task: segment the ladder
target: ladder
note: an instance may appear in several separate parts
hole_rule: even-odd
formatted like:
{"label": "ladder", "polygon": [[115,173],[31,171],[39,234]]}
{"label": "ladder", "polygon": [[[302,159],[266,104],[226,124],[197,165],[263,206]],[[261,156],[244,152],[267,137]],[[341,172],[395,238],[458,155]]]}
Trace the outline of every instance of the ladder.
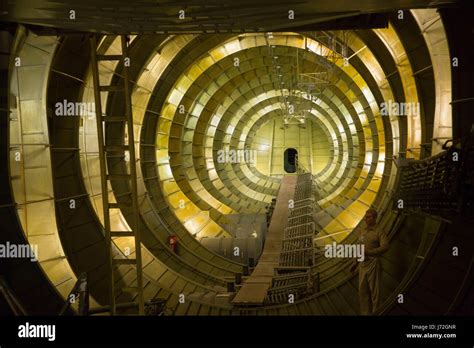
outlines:
{"label": "ladder", "polygon": [[[137,181],[135,147],[129,71],[129,64],[125,64],[128,51],[128,37],[121,34],[121,54],[115,55],[102,55],[97,53],[97,39],[94,35],[90,40],[91,48],[91,64],[95,104],[98,140],[99,157],[101,177],[105,240],[106,240],[106,254],[108,262],[110,311],[110,315],[116,315],[117,309],[117,301],[116,292],[136,294],[138,315],[144,315],[143,281],[141,251],[140,231],[139,230],[140,222],[137,189]],[[123,204],[115,203],[109,201],[108,187],[111,180],[122,180],[128,182],[132,215],[130,226],[132,231],[111,231],[111,209],[120,209]],[[124,115],[118,116],[104,115],[102,111],[101,92],[113,92],[122,93],[125,103]],[[105,125],[111,122],[120,122],[127,129],[128,137],[128,144],[107,146],[105,134]],[[122,69],[122,74],[115,85],[100,85],[100,61],[117,61]],[[114,268],[120,265],[129,265],[133,267],[136,273],[136,287],[118,287],[115,283]],[[113,250],[113,237],[134,237],[135,257],[115,258]],[[129,155],[129,171],[125,174],[110,174],[106,158],[114,157],[110,153],[118,154],[117,152],[125,153],[126,150]]]}

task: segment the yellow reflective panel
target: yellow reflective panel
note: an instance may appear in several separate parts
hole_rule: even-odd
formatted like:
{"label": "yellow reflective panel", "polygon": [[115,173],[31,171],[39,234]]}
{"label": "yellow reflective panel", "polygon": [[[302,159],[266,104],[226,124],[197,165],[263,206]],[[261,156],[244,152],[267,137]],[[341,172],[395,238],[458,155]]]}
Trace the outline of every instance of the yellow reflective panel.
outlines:
{"label": "yellow reflective panel", "polygon": [[359,112],[359,117],[361,124],[363,127],[368,126],[368,120],[366,115],[365,112],[361,112],[360,114]]}
{"label": "yellow reflective panel", "polygon": [[[228,213],[228,209],[225,209],[225,206],[222,205],[222,203],[209,193],[203,189],[199,192],[201,199],[207,203],[215,209],[219,211],[219,213],[224,214]],[[203,187],[202,184],[201,187]]]}
{"label": "yellow reflective panel", "polygon": [[303,37],[298,35],[299,36],[288,36],[287,39],[287,45],[290,46],[301,48],[304,48],[304,41]]}
{"label": "yellow reflective panel", "polygon": [[[380,114],[378,114],[376,118],[375,116],[375,120],[377,129],[382,130],[384,129],[382,117],[387,117],[385,116],[380,116]],[[379,135],[381,132],[383,131],[379,131]]]}
{"label": "yellow reflective panel", "polygon": [[[346,231],[346,229],[340,222],[335,219],[334,219],[324,228],[324,232],[334,238],[336,237],[336,234]],[[328,241],[327,239],[326,242],[332,242],[332,240]]]}
{"label": "yellow reflective panel", "polygon": [[158,125],[158,131],[166,134],[169,133],[170,128],[172,123],[170,120],[166,119],[161,119]]}
{"label": "yellow reflective panel", "polygon": [[[452,139],[452,109],[450,104],[451,88],[451,69],[449,49],[445,31],[442,20],[440,20],[440,15],[436,9],[420,9],[418,10],[410,10],[416,20],[427,43],[427,47],[430,53],[431,61],[435,80],[436,102],[434,118],[433,135],[433,139]],[[441,145],[444,141],[433,141],[432,146],[432,155],[436,154],[442,151]]]}
{"label": "yellow reflective panel", "polygon": [[202,58],[201,59],[198,63],[199,67],[203,70],[205,70],[207,69],[215,63],[211,57],[210,56],[206,56]]}
{"label": "yellow reflective panel", "polygon": [[210,148],[205,148],[205,157],[208,158],[212,158],[213,156],[213,149],[209,147]]}
{"label": "yellow reflective panel", "polygon": [[[370,153],[370,161],[372,160],[372,152],[371,152],[373,149],[373,141],[371,136],[370,131],[368,127],[366,127],[364,128],[365,144],[365,150]],[[368,163],[370,163],[369,162],[365,162]],[[365,157],[368,158],[369,158],[369,157]]]}
{"label": "yellow reflective panel", "polygon": [[351,208],[354,213],[355,214],[361,218],[363,217],[368,209],[368,207],[363,204],[357,200],[358,201],[355,201],[351,204]]}
{"label": "yellow reflective panel", "polygon": [[354,217],[355,212],[351,213],[352,208],[349,206],[346,210],[340,213],[337,217],[338,220],[345,228],[352,229],[356,227],[360,220]]}
{"label": "yellow reflective panel", "polygon": [[156,136],[156,144],[159,149],[167,149],[168,147],[168,136],[160,134]]}
{"label": "yellow reflective panel", "polygon": [[365,157],[364,162],[365,164],[369,164],[369,166],[372,162],[373,158],[373,154],[372,152],[366,151],[365,153]]}
{"label": "yellow reflective panel", "polygon": [[214,115],[211,120],[210,124],[214,126],[217,126],[219,122],[220,118],[218,116]]}
{"label": "yellow reflective panel", "polygon": [[367,93],[367,99],[369,100],[373,98],[372,96],[372,92],[371,92],[362,76],[354,70],[355,73],[352,79],[355,84],[356,85],[360,88],[364,94]]}
{"label": "yellow reflective panel", "polygon": [[193,204],[188,201],[187,202],[184,206],[184,208],[179,208],[174,211],[175,214],[178,219],[182,222],[189,220],[192,217],[199,213],[200,213],[200,209]]}
{"label": "yellow reflective panel", "polygon": [[205,216],[202,212],[194,217],[185,222],[184,225],[188,231],[192,234],[196,234],[210,221],[208,216]]}
{"label": "yellow reflective panel", "polygon": [[[161,113],[161,117],[164,118],[171,120],[173,120],[174,115],[176,112],[177,106],[172,104],[167,103],[165,107],[162,109]],[[161,119],[160,120],[161,122]]]}
{"label": "yellow reflective panel", "polygon": [[205,225],[197,235],[198,238],[202,238],[209,237],[209,238],[218,236],[221,237],[229,237],[230,235],[226,232],[218,225],[214,223],[207,223],[209,224]]}
{"label": "yellow reflective panel", "polygon": [[221,210],[224,215],[231,214],[235,213],[235,211],[231,208],[223,204],[222,205],[220,208],[220,212]]}
{"label": "yellow reflective panel", "polygon": [[188,77],[194,80],[198,79],[198,77],[202,74],[203,70],[203,69],[196,65],[193,65],[187,72]]}
{"label": "yellow reflective panel", "polygon": [[240,43],[238,39],[233,39],[224,44],[224,47],[228,55],[235,53],[241,49]]}
{"label": "yellow reflective panel", "polygon": [[378,108],[378,106],[368,86],[366,86],[361,89],[362,93],[367,100],[370,105],[371,105],[371,109],[373,110],[377,108]]}
{"label": "yellow reflective panel", "polygon": [[[29,243],[38,247],[37,263],[56,290],[60,294],[67,300],[67,295],[77,279],[65,256],[59,236],[56,221],[53,184],[53,168],[51,168],[50,147],[43,145],[49,143],[48,125],[44,97],[46,96],[45,87],[50,76],[51,65],[58,42],[56,37],[52,36],[40,37],[27,30],[20,30],[16,41],[16,53],[22,60],[22,65],[13,69],[10,84],[11,97],[18,102],[11,103],[8,144],[10,161],[12,193],[14,201],[17,205],[11,207],[17,211],[22,229]],[[87,164],[82,150],[81,157],[81,165]],[[81,137],[80,142],[81,149],[85,148]],[[86,84],[84,94],[89,89]],[[80,132],[80,137],[85,134]]]}
{"label": "yellow reflective panel", "polygon": [[171,194],[180,190],[180,189],[176,182],[172,180],[168,180],[163,182],[163,189],[164,193]]}
{"label": "yellow reflective panel", "polygon": [[212,148],[214,136],[216,132],[216,127],[211,125],[209,125],[207,131],[205,141],[205,146]]}
{"label": "yellow reflective panel", "polygon": [[[170,94],[168,98],[168,101],[173,104],[177,106],[183,97],[183,92],[181,92],[178,88],[174,88]],[[179,87],[179,82],[178,85]]]}
{"label": "yellow reflective panel", "polygon": [[198,103],[196,103],[190,111],[191,114],[197,116],[199,116],[203,110],[204,106],[202,104]]}
{"label": "yellow reflective panel", "polygon": [[256,36],[254,35],[250,35],[252,36],[241,37],[240,36],[239,41],[241,49],[246,49],[255,47],[256,43]]}
{"label": "yellow reflective panel", "polygon": [[202,104],[205,105],[208,103],[211,98],[211,95],[209,93],[205,92],[203,92],[199,97],[197,100],[198,101]]}
{"label": "yellow reflective panel", "polygon": [[175,209],[182,207],[185,203],[189,201],[189,200],[182,191],[178,191],[178,192],[173,193],[168,196],[168,200],[171,206]]}
{"label": "yellow reflective panel", "polygon": [[170,166],[166,164],[164,165],[159,165],[158,168],[159,179],[162,181],[170,179],[174,178],[173,177]]}
{"label": "yellow reflective panel", "polygon": [[368,188],[374,191],[374,192],[378,192],[381,182],[381,180],[377,180],[375,179],[373,180],[372,180],[370,184],[369,183]]}
{"label": "yellow reflective panel", "polygon": [[267,42],[264,36],[262,35],[258,35],[255,37],[256,43],[256,45],[259,46],[263,46],[267,45]]}
{"label": "yellow reflective panel", "polygon": [[361,190],[360,189],[363,185],[365,181],[365,176],[361,175],[363,174],[361,173],[359,178],[357,180],[353,185],[353,186],[350,190],[350,195],[353,195],[357,193],[357,190]]}
{"label": "yellow reflective panel", "polygon": [[[208,93],[211,93],[209,94],[214,95],[220,88],[220,86],[216,83],[213,82],[209,84],[207,88]],[[215,111],[217,112],[215,113],[219,113],[219,109]]]}
{"label": "yellow reflective panel", "polygon": [[375,193],[374,193],[370,191],[366,191],[360,196],[359,200],[368,206],[370,206],[374,200],[375,198]]}
{"label": "yellow reflective panel", "polygon": [[188,77],[184,75],[179,81],[177,85],[177,87],[184,95],[191,85],[193,81],[193,79]]}
{"label": "yellow reflective panel", "polygon": [[190,185],[191,189],[197,193],[202,189],[202,185],[198,178],[194,180],[188,181],[189,185]]}
{"label": "yellow reflective panel", "polygon": [[211,169],[210,171],[209,169],[209,177],[211,181],[212,181],[218,178],[218,175],[216,170],[215,169]]}
{"label": "yellow reflective panel", "polygon": [[374,176],[378,177],[382,177],[384,171],[385,165],[385,164],[381,159],[377,165],[376,170],[374,174]]}
{"label": "yellow reflective panel", "polygon": [[[400,41],[393,27],[390,24],[387,29],[376,29],[374,31],[384,43],[392,54],[396,63],[402,82],[404,90],[406,103],[414,103],[415,106],[419,101],[415,82],[412,69],[403,46]],[[408,122],[407,149],[411,149],[414,151],[407,151],[407,157],[419,158],[420,149],[421,136],[416,136],[421,132],[421,128],[418,128],[416,122]]]}
{"label": "yellow reflective panel", "polygon": [[114,243],[119,249],[124,250],[126,247],[129,248],[131,254],[132,253],[135,251],[135,245],[134,238],[132,237],[115,237],[113,238],[112,238]]}
{"label": "yellow reflective panel", "polygon": [[367,178],[370,168],[370,166],[371,165],[367,164],[363,166],[362,169],[360,176],[364,178]]}
{"label": "yellow reflective panel", "polygon": [[227,55],[225,50],[224,47],[220,46],[215,48],[209,52],[210,56],[212,57],[214,61],[218,61],[222,59]]}

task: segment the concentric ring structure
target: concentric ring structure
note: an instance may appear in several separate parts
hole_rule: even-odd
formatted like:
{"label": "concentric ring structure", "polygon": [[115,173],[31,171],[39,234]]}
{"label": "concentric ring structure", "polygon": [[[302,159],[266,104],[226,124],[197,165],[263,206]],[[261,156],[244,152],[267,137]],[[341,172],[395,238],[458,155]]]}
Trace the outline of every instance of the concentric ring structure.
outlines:
{"label": "concentric ring structure", "polygon": [[[312,173],[318,189],[314,218],[316,226],[315,246],[355,242],[367,208],[377,209],[381,226],[392,238],[390,250],[382,257],[384,271],[381,314],[438,314],[462,312],[464,295],[472,275],[472,243],[465,243],[468,234],[463,220],[447,220],[434,215],[392,209],[398,183],[398,160],[420,160],[439,154],[445,141],[461,137],[463,130],[453,124],[456,111],[461,119],[467,116],[465,106],[454,102],[467,94],[461,87],[453,89],[453,79],[462,80],[462,64],[454,71],[453,58],[462,56],[459,40],[453,33],[456,15],[426,8],[407,10],[389,12],[386,28],[307,31],[303,30],[230,32],[218,34],[190,33],[177,34],[132,32],[129,50],[141,230],[145,300],[163,299],[173,315],[350,315],[359,313],[357,277],[349,272],[350,260],[317,256],[316,263],[321,280],[318,292],[291,303],[245,308],[233,306],[227,283],[246,268],[249,255],[223,255],[221,245],[240,246],[232,227],[235,216],[258,220],[276,197],[284,174],[284,151],[291,147],[298,151],[298,162]],[[6,190],[1,205],[4,240],[39,246],[38,263],[9,260],[9,271],[1,271],[30,314],[57,314],[82,271],[87,273],[92,308],[108,304],[107,264],[103,229],[102,194],[119,203],[129,194],[127,186],[113,179],[107,193],[101,190],[98,145],[94,103],[89,41],[86,34],[46,33],[34,27],[19,25],[2,32],[2,47],[9,60],[0,67],[8,79],[2,83],[2,116],[2,151],[2,164],[9,172],[1,175]],[[295,81],[299,73],[328,72],[326,82],[318,93],[311,95]],[[282,102],[289,99],[306,105],[305,125],[285,124]],[[111,91],[100,94],[105,115],[123,115],[126,103],[119,93]],[[121,78],[123,66],[115,61],[101,61],[101,83],[109,86]],[[99,35],[98,54],[120,55],[120,36]],[[132,212],[125,208],[116,211],[111,220],[114,231],[128,229]],[[123,126],[108,124],[105,135],[109,144],[127,143]],[[125,174],[130,159],[125,154],[106,159],[113,174]],[[135,251],[131,237],[114,238],[114,252],[127,257]],[[113,270],[122,285],[132,286],[136,280],[130,266],[124,265]],[[417,115],[401,116],[384,110],[392,104],[417,107]],[[78,116],[61,115],[58,104],[81,105],[86,112]],[[219,161],[222,153],[252,153],[252,160]],[[455,264],[443,262],[455,244],[464,248]],[[331,37],[346,44],[345,56],[321,37]],[[178,236],[179,254],[169,248],[169,236]],[[123,302],[134,301],[134,294],[122,293],[119,298]],[[33,288],[39,301],[26,300]],[[405,294],[403,304],[396,301],[398,294]]]}

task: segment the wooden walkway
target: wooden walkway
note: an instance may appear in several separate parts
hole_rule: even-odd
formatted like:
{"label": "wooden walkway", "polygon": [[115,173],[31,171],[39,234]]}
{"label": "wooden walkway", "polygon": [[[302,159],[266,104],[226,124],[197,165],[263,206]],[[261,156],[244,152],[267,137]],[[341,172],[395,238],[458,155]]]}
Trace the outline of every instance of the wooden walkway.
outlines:
{"label": "wooden walkway", "polygon": [[283,177],[279,191],[267,234],[263,252],[255,269],[239,290],[232,302],[237,305],[261,305],[263,304],[269,288],[272,284],[272,280],[275,274],[275,270],[279,265],[285,228],[287,227],[289,214],[289,200],[293,200],[298,176],[294,175]]}

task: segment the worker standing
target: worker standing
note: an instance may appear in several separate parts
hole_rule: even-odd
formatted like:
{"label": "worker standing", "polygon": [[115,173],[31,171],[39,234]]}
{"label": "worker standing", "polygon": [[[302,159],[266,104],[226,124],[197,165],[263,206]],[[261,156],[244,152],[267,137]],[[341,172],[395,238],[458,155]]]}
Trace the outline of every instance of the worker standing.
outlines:
{"label": "worker standing", "polygon": [[359,262],[355,259],[350,271],[355,273],[358,267],[359,274],[359,291],[360,311],[362,315],[369,315],[374,313],[379,306],[382,271],[382,267],[380,257],[389,248],[389,241],[387,235],[381,229],[376,227],[377,217],[377,211],[373,209],[368,209],[365,216],[366,229],[361,230],[358,242],[364,246],[364,260]]}

